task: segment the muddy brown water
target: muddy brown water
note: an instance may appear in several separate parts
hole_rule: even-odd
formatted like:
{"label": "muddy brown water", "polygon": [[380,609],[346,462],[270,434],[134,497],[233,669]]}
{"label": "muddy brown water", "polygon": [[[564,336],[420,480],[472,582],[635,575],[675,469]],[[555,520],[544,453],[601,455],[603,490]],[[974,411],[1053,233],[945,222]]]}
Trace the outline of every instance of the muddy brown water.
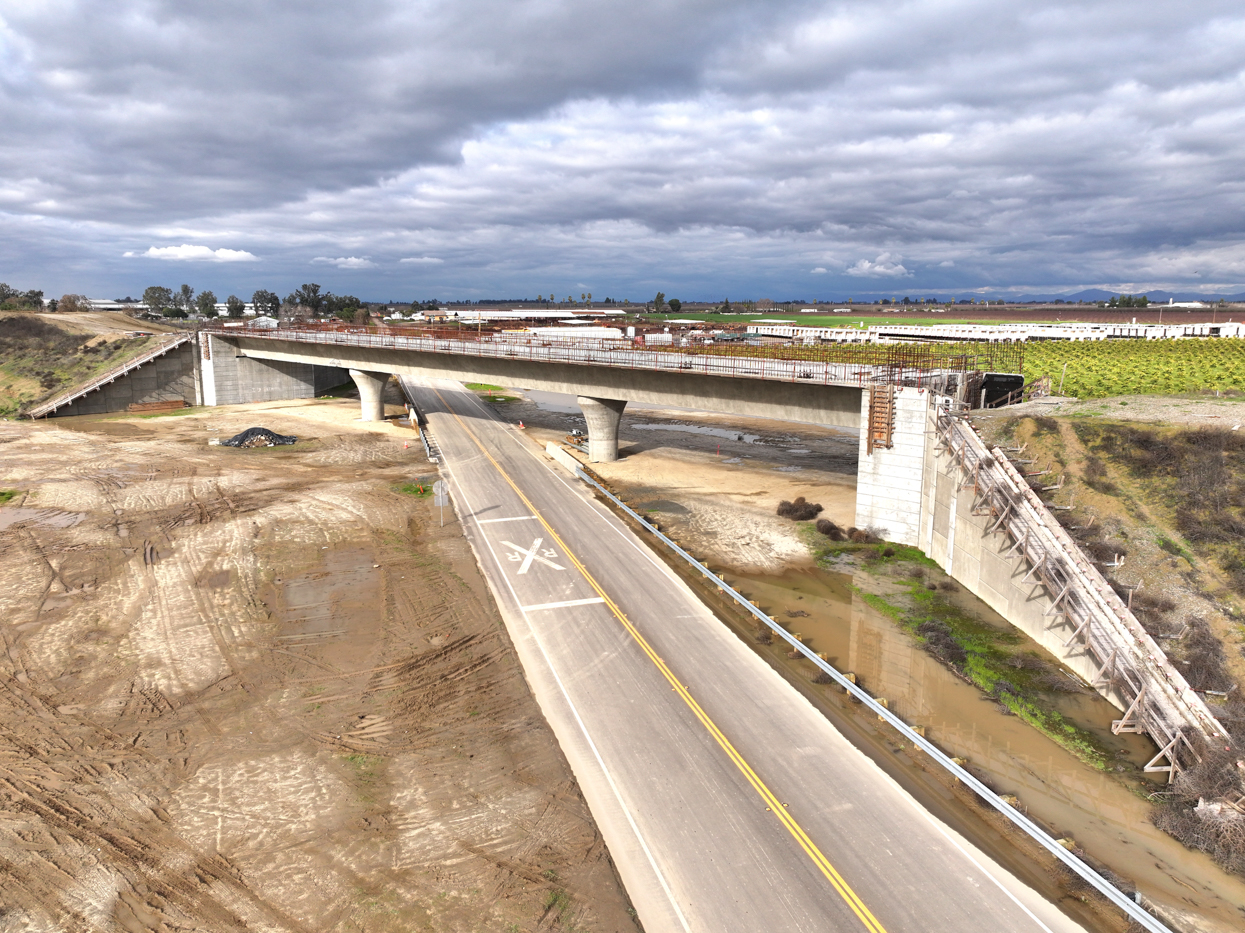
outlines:
{"label": "muddy brown water", "polygon": [[[838,669],[855,673],[860,683],[909,723],[926,726],[926,736],[951,755],[968,759],[1000,792],[1015,794],[1028,814],[1061,836],[1070,836],[1088,855],[1136,884],[1145,895],[1165,905],[1205,919],[1201,930],[1231,930],[1245,927],[1245,880],[1226,874],[1207,857],[1188,850],[1150,824],[1148,793],[1163,791],[1163,783],[1105,773],[1086,764],[1017,717],[1010,715],[921,649],[913,637],[892,620],[871,608],[853,589],[852,576],[806,568],[769,576],[730,573],[731,583],[791,632],[798,632],[812,649],[825,654]],[[1110,724],[1120,713],[1100,696],[1068,694],[1053,699],[1067,719],[1092,733],[1122,761],[1143,766],[1156,751],[1143,735],[1111,735]],[[770,660],[807,681],[813,670],[810,662],[785,658],[786,651],[770,651]],[[1001,626],[1007,624],[968,594],[962,593],[955,598],[985,621]],[[1050,657],[1033,641],[1018,647]]]}

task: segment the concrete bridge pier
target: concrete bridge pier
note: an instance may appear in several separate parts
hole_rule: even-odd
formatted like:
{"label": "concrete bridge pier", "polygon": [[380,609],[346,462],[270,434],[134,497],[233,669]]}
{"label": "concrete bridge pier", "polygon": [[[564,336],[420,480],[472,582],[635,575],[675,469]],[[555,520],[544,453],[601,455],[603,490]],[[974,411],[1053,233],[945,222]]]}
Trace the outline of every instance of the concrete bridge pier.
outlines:
{"label": "concrete bridge pier", "polygon": [[362,371],[350,368],[349,375],[356,385],[360,394],[361,410],[361,421],[383,421],[385,417],[383,395],[384,389],[390,377],[390,373]]}
{"label": "concrete bridge pier", "polygon": [[588,431],[589,462],[615,462],[618,458],[618,430],[622,414],[627,402],[622,400],[578,396],[577,401],[584,415]]}

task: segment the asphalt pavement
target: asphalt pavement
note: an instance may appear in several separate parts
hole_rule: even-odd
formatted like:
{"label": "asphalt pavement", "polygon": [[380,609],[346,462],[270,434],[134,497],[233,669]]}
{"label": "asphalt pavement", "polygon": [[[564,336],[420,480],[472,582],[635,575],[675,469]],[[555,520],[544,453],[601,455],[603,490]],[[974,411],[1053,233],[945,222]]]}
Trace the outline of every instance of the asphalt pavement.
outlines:
{"label": "asphalt pavement", "polygon": [[644,543],[572,478],[460,384],[403,379],[404,388],[428,419],[455,508],[500,607],[532,689],[570,762],[646,931],[890,931],[965,933],[1004,931],[1077,931],[1083,928],[931,815],[835,729],[814,707],[723,625]]}

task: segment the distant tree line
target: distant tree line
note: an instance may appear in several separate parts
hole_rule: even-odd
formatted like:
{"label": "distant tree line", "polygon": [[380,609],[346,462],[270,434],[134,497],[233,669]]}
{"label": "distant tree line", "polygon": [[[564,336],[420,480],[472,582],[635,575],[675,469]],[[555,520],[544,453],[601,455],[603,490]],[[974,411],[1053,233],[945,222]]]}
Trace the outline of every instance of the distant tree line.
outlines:
{"label": "distant tree line", "polygon": [[0,282],[0,310],[42,309],[44,293],[40,290],[33,290],[23,291],[12,288],[5,283]]}
{"label": "distant tree line", "polygon": [[1146,295],[1137,296],[1129,295],[1112,296],[1105,304],[1105,307],[1114,308],[1144,308],[1148,306],[1150,302]]}
{"label": "distant tree line", "polygon": [[[355,321],[359,311],[367,306],[356,297],[347,295],[340,296],[323,290],[317,283],[308,283],[301,286],[283,300],[274,292],[264,289],[255,290],[250,299],[256,315],[279,316],[284,307],[290,316],[306,316],[310,317],[333,316],[346,321]],[[214,292],[206,290],[197,293],[189,284],[182,284],[176,292],[166,286],[149,286],[143,293],[142,302],[152,313],[171,318],[186,318],[193,314],[208,318],[218,317],[218,299]],[[231,293],[224,302],[226,317],[241,318],[245,311],[246,301]]]}

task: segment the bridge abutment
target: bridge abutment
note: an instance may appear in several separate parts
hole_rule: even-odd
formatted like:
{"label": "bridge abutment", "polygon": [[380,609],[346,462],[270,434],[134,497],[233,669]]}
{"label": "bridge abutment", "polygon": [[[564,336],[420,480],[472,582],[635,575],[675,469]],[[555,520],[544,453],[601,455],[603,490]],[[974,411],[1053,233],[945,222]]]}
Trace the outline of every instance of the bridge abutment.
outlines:
{"label": "bridge abutment", "polygon": [[383,393],[390,376],[388,372],[375,372],[350,369],[349,374],[359,390],[361,409],[361,421],[383,421],[385,417]]}
{"label": "bridge abutment", "polygon": [[621,418],[627,402],[622,400],[578,396],[577,401],[584,415],[588,430],[589,462],[615,462],[618,458],[618,431]]}

